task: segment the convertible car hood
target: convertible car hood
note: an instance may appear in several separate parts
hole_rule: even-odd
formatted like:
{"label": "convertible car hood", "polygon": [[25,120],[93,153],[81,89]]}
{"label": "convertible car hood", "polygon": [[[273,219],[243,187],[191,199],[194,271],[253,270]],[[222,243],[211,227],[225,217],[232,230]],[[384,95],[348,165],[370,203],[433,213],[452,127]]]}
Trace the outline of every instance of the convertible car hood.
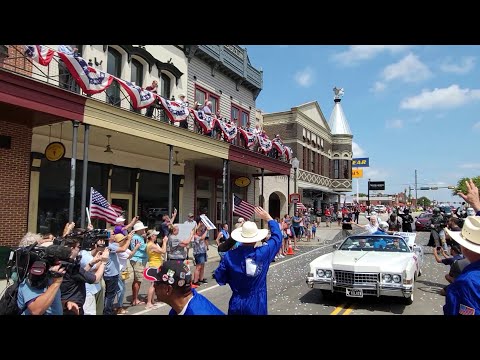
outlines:
{"label": "convertible car hood", "polygon": [[338,250],[333,253],[330,266],[336,270],[340,270],[360,272],[383,272],[387,271],[400,273],[406,269],[408,263],[412,258],[412,253],[395,253],[387,252],[365,251],[344,251]]}

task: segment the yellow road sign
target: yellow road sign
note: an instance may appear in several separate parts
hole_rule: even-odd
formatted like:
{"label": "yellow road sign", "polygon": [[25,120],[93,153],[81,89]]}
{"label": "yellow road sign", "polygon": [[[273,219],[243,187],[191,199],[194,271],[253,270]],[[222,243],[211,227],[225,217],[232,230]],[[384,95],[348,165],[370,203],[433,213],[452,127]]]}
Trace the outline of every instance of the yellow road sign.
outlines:
{"label": "yellow road sign", "polygon": [[363,169],[352,169],[352,178],[362,178],[363,176]]}

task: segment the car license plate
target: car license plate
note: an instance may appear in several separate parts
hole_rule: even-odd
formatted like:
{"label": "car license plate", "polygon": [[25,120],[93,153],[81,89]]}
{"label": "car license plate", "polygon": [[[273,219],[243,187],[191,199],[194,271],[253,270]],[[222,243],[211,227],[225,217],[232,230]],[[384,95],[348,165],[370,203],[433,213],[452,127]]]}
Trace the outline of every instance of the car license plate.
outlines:
{"label": "car license plate", "polygon": [[357,297],[362,298],[363,296],[363,290],[361,289],[357,289],[347,288],[346,291],[346,296],[349,297]]}

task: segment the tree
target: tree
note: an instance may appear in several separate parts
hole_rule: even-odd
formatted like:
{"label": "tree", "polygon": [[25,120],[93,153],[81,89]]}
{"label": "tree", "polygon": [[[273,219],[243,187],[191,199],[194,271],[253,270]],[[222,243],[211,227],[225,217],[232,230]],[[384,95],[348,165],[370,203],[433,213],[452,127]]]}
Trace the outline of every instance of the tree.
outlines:
{"label": "tree", "polygon": [[431,204],[431,202],[427,197],[423,196],[419,198],[417,202],[417,206],[430,206]]}
{"label": "tree", "polygon": [[[452,195],[457,195],[458,192],[462,192],[462,193],[466,194],[467,190],[465,183],[466,181],[470,179],[470,178],[461,178],[457,183],[457,187],[452,191]],[[479,189],[480,187],[480,176],[475,177],[471,178],[475,184]]]}
{"label": "tree", "polygon": [[358,193],[359,197],[368,197],[368,195],[363,193],[359,193],[359,195]]}

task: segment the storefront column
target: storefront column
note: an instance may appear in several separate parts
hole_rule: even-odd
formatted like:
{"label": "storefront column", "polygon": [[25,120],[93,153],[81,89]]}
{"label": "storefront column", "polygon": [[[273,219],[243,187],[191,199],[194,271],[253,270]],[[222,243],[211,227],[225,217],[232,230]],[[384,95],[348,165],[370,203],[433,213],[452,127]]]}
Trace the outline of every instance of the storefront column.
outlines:
{"label": "storefront column", "polygon": [[72,121],[73,128],[72,145],[71,167],[70,180],[70,186],[69,213],[68,222],[72,222],[74,218],[74,212],[75,190],[75,184],[76,168],[77,146],[79,121]]}
{"label": "storefront column", "polygon": [[82,185],[81,206],[81,227],[86,229],[87,225],[85,221],[86,212],[85,208],[86,208],[87,187],[88,163],[88,157],[89,135],[89,124],[84,124],[84,138],[83,161]]}
{"label": "storefront column", "polygon": [[222,187],[222,197],[221,216],[221,220],[222,226],[226,221],[226,208],[225,210],[226,204],[226,186],[227,178],[227,164],[228,160],[227,159],[223,159],[223,166]]}
{"label": "storefront column", "polygon": [[228,224],[230,231],[233,231],[232,227],[233,219],[232,206],[233,196],[231,190],[231,179],[230,164],[229,160],[226,160],[227,172],[227,198],[225,206],[226,221],[224,222],[228,223]]}
{"label": "storefront column", "polygon": [[111,189],[112,185],[111,183],[112,181],[113,165],[110,164],[109,167],[108,171],[107,184],[107,199],[110,204],[111,204],[112,200],[111,195]]}
{"label": "storefront column", "polygon": [[41,160],[44,154],[38,153],[31,153],[30,185],[29,194],[28,226],[28,231],[30,232],[37,233],[38,213],[39,192]]}
{"label": "storefront column", "polygon": [[290,175],[288,175],[287,178],[287,214],[291,215],[290,214]]}
{"label": "storefront column", "polygon": [[133,217],[138,215],[138,208],[139,190],[139,182],[141,175],[141,170],[137,168],[136,173],[135,194],[134,201],[134,208],[132,212],[133,212]]}
{"label": "storefront column", "polygon": [[[264,191],[264,170],[262,167],[261,172],[261,198],[262,204],[260,205],[264,210],[265,206]],[[264,221],[265,220],[261,219],[261,223],[260,225],[263,230],[264,227]]]}
{"label": "storefront column", "polygon": [[173,157],[173,145],[169,145],[169,167],[168,165],[169,173],[169,186],[168,190],[169,194],[168,199],[168,211],[169,211],[168,215],[171,216],[173,211],[173,197],[172,199],[173,183],[172,167]]}

